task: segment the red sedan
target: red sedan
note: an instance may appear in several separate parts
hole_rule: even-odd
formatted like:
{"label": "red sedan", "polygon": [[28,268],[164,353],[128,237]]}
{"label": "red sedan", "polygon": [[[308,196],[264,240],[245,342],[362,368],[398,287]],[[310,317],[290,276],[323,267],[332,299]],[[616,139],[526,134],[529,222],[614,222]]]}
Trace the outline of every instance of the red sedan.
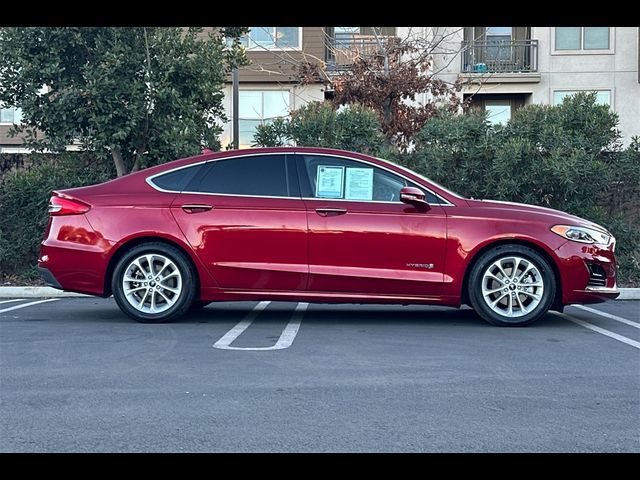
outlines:
{"label": "red sedan", "polygon": [[331,149],[283,147],[213,153],[177,160],[101,184],[52,192],[49,210],[50,217],[38,264],[46,283],[56,288],[106,297],[112,295],[124,313],[141,322],[166,322],[213,301],[280,299],[284,301],[429,304],[457,307],[467,303],[486,321],[499,326],[525,326],[542,317],[550,309],[561,310],[565,304],[599,302],[617,297],[615,238],[601,226],[561,211],[529,205],[464,198],[416,173],[389,162],[361,154]]}

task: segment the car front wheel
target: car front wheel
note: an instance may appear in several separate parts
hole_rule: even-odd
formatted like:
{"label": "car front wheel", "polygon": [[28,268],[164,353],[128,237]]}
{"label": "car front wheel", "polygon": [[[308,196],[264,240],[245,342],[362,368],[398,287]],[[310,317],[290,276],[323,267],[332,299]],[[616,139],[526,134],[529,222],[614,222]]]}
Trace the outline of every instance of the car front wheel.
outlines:
{"label": "car front wheel", "polygon": [[469,297],[471,305],[480,316],[491,324],[499,326],[523,326],[528,325],[544,316],[551,306],[556,292],[556,281],[551,265],[543,256],[531,248],[519,245],[500,245],[484,253],[474,265],[469,278]]}
{"label": "car front wheel", "polygon": [[195,272],[187,256],[177,248],[163,243],[152,242],[136,246],[123,255],[116,265],[112,279],[112,289],[115,300],[122,311],[135,320],[144,323],[159,323],[171,321],[183,315],[193,304],[195,297]]}

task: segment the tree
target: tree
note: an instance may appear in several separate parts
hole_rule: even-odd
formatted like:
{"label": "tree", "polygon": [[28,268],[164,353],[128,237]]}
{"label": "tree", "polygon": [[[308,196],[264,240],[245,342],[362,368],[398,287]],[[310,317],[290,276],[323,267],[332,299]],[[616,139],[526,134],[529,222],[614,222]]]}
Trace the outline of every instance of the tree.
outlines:
{"label": "tree", "polygon": [[220,149],[218,138],[221,128],[217,122],[224,119],[222,88],[230,68],[235,64],[246,64],[244,50],[237,39],[248,30],[243,27],[216,28],[205,37],[201,28],[152,27],[30,27],[0,29],[0,103],[17,106],[23,110],[23,124],[13,128],[12,135],[25,131],[26,145],[37,150],[64,151],[67,145],[74,143],[102,158],[113,158],[118,177],[143,167],[198,152],[204,147]]}
{"label": "tree", "polygon": [[[373,30],[377,45],[370,54],[357,56],[349,68],[333,77],[331,82],[334,90],[332,102],[336,108],[342,105],[356,103],[373,109],[378,113],[383,132],[389,141],[404,150],[408,147],[413,136],[422,129],[428,120],[444,109],[455,113],[461,108],[460,84],[456,83],[452,85],[434,75],[432,55],[435,45],[432,40],[409,38],[405,39],[391,38],[382,39],[374,26]],[[417,101],[420,94],[422,102]]]}
{"label": "tree", "polygon": [[[442,29],[437,27],[407,28],[400,32],[388,27],[356,27],[357,31],[336,33],[334,26],[324,29],[325,58],[321,59],[304,51],[293,54],[285,49],[269,49],[270,56],[276,56],[276,61],[270,63],[268,71],[296,80],[301,84],[324,83],[332,94],[331,103],[336,110],[339,106],[358,104],[372,109],[377,113],[388,145],[395,145],[405,151],[410,144],[412,136],[420,131],[427,121],[445,109],[454,112],[459,111],[462,104],[460,80],[450,83],[439,77],[440,73],[448,68],[452,61],[456,60],[463,47],[457,36],[462,29]],[[267,71],[262,64],[255,67],[258,71]],[[269,35],[266,31],[260,35]]]}

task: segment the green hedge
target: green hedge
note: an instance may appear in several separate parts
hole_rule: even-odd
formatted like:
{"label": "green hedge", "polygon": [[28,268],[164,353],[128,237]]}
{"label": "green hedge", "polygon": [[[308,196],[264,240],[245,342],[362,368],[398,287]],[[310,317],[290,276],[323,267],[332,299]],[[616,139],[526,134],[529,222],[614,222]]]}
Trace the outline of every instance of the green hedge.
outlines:
{"label": "green hedge", "polygon": [[[270,146],[294,142],[298,145],[335,147],[380,156],[404,165],[466,196],[520,202],[546,206],[576,214],[605,226],[616,236],[621,284],[640,285],[640,140],[636,139],[625,149],[620,147],[617,115],[607,107],[595,105],[595,94],[579,94],[568,98],[559,106],[527,106],[518,111],[506,126],[491,126],[483,113],[475,111],[460,116],[443,112],[429,122],[415,138],[412,153],[404,154],[390,148],[382,135],[376,114],[357,105],[336,112],[327,104],[309,104],[292,115],[292,119],[277,121],[258,130],[256,144]],[[86,155],[66,154],[56,160],[35,161],[29,169],[9,172],[0,179],[0,275],[34,275],[39,246],[47,219],[47,204],[51,190],[99,183],[115,176],[111,165],[93,162]]]}
{"label": "green hedge", "polygon": [[115,173],[110,163],[96,163],[86,156],[75,153],[61,155],[58,159],[39,162],[36,156],[34,163],[29,169],[9,172],[2,177],[0,183],[0,209],[3,213],[0,217],[0,277],[14,275],[28,278],[37,277],[36,264],[40,244],[48,219],[47,206],[52,190],[82,186],[102,182],[114,177]]}
{"label": "green hedge", "polygon": [[605,106],[596,104],[595,93],[581,93],[567,98],[558,106],[531,105],[518,110],[511,121],[504,126],[494,126],[489,123],[484,112],[475,110],[459,115],[444,111],[428,122],[414,139],[414,148],[407,155],[391,149],[382,139],[379,125],[372,112],[356,105],[338,113],[325,104],[310,104],[294,114],[291,121],[285,120],[261,128],[255,138],[257,145],[270,146],[291,142],[301,146],[324,146],[342,148],[381,156],[406,166],[468,197],[512,201],[545,206],[572,213],[598,223],[610,229],[616,237],[621,283],[640,285],[640,143],[637,138],[625,149],[621,148],[617,114]]}

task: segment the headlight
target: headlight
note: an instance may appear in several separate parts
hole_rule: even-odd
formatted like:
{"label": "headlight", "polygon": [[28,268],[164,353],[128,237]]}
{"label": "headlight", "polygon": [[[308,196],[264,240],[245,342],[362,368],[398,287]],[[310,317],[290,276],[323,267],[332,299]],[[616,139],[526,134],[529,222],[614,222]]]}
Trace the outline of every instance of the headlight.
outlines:
{"label": "headlight", "polygon": [[551,231],[569,240],[570,240],[582,243],[608,245],[610,241],[611,237],[610,235],[597,230],[585,227],[561,225],[554,225],[551,229]]}

